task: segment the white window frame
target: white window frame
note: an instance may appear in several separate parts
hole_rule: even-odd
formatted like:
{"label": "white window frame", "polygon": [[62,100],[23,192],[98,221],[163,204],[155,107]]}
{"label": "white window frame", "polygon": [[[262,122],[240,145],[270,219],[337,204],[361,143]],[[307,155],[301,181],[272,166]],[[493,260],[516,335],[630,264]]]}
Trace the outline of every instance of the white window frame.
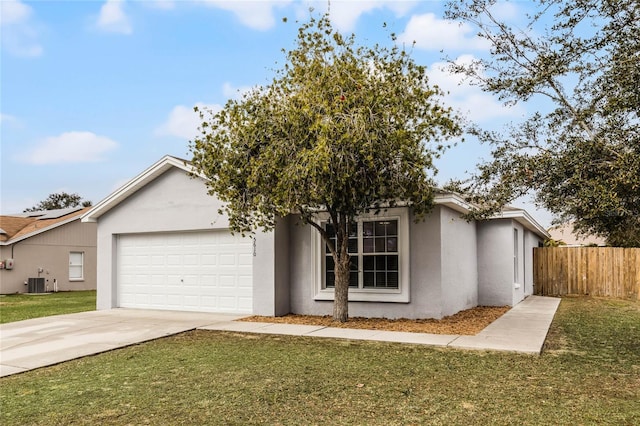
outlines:
{"label": "white window frame", "polygon": [[[409,215],[408,208],[390,208],[380,214],[365,214],[358,217],[356,221],[377,220],[398,220],[398,256],[399,268],[398,289],[380,288],[358,288],[350,287],[348,299],[351,302],[385,302],[406,303],[410,302],[410,266]],[[334,288],[325,288],[325,243],[317,230],[310,227],[312,234],[312,250],[314,273],[314,300],[321,300],[334,301]],[[329,219],[328,213],[318,217],[317,223],[321,225]],[[359,234],[358,239],[360,244],[362,237],[362,226],[358,226]],[[359,271],[360,273],[363,265],[359,263]]]}
{"label": "white window frame", "polygon": [[518,228],[514,228],[513,236],[514,240],[513,244],[514,246],[514,264],[513,262],[514,270],[514,274],[513,276],[515,284],[519,284],[520,279],[519,270],[520,256],[520,252],[519,235]]}
{"label": "white window frame", "polygon": [[[84,252],[78,251],[69,251],[69,281],[84,281]],[[80,264],[76,264],[72,263],[72,259],[73,255],[80,255]],[[79,268],[80,272],[80,277],[72,276],[72,268]]]}

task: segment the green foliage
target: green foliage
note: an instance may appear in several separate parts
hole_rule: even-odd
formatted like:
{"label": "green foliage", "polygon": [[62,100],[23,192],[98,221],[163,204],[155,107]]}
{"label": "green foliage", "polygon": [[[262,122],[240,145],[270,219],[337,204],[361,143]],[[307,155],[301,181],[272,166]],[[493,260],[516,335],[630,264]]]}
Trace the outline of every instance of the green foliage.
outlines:
{"label": "green foliage", "polygon": [[[406,52],[396,46],[389,48],[356,46],[354,36],[345,37],[333,29],[327,15],[313,19],[299,28],[296,48],[287,53],[287,62],[267,86],[256,88],[239,100],[230,100],[220,112],[200,111],[202,119],[201,136],[191,142],[192,163],[197,173],[206,177],[210,194],[218,197],[226,204],[221,212],[229,216],[232,230],[249,233],[257,228],[272,229],[276,217],[297,214],[320,233],[328,245],[329,239],[317,220],[319,211],[327,212],[336,230],[336,246],[329,245],[339,272],[336,281],[336,301],[341,296],[346,309],[349,258],[346,245],[348,226],[358,214],[390,207],[401,201],[411,206],[418,218],[429,211],[433,204],[434,186],[431,174],[436,172],[433,162],[446,148],[445,140],[461,132],[450,110],[439,103],[441,91],[428,85],[425,67],[416,64]],[[346,312],[339,317],[346,320]]]}
{"label": "green foliage", "polygon": [[30,212],[46,210],[53,210],[79,206],[88,207],[92,205],[91,201],[86,200],[82,202],[82,197],[76,193],[71,194],[64,192],[52,193],[44,200],[32,207],[24,210],[24,212]]}
{"label": "green foliage", "polygon": [[544,240],[544,247],[557,247],[564,246],[567,244],[562,240],[556,240],[551,238]]}
{"label": "green foliage", "polygon": [[[521,124],[513,127],[504,135],[474,129],[474,133],[494,146],[493,160],[481,165],[475,180],[465,187],[485,207],[480,214],[489,213],[533,189],[537,202],[557,215],[560,221],[573,221],[578,233],[589,233],[605,237],[610,246],[640,246],[640,118],[638,114],[640,102],[640,4],[635,0],[537,0],[538,13],[530,17],[529,25],[521,30],[511,28],[492,15],[494,1],[470,0],[449,4],[448,17],[476,25],[481,35],[493,44],[489,60],[478,60],[470,66],[453,65],[453,69],[468,76],[485,90],[496,94],[506,102],[514,103],[531,99],[552,101],[553,109],[547,113],[538,112]],[[543,28],[543,20],[553,23]]]}

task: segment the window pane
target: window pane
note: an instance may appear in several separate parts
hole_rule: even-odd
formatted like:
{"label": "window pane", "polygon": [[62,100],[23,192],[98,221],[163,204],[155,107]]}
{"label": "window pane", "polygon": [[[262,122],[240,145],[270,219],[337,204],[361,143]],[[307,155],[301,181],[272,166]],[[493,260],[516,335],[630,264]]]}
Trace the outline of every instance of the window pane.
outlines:
{"label": "window pane", "polygon": [[363,252],[366,253],[373,253],[374,251],[374,239],[372,238],[364,238],[363,241]]}
{"label": "window pane", "polygon": [[331,271],[335,270],[335,266],[333,257],[331,256],[327,256],[326,259],[326,270]]}
{"label": "window pane", "polygon": [[357,238],[357,223],[353,223],[349,225],[349,237]]}
{"label": "window pane", "polygon": [[396,255],[389,255],[391,256],[387,256],[387,270],[390,271],[397,271],[399,270],[398,265],[398,256]]}
{"label": "window pane", "polygon": [[375,268],[375,256],[363,256],[363,268],[365,271],[368,270],[374,270]]}
{"label": "window pane", "polygon": [[363,285],[365,288],[370,287],[374,287],[375,283],[374,272],[367,272],[365,271],[363,275]]}
{"label": "window pane", "polygon": [[386,287],[386,273],[384,272],[376,272],[376,287]]}
{"label": "window pane", "polygon": [[350,275],[349,287],[358,287],[358,272],[351,272]]}
{"label": "window pane", "polygon": [[358,251],[358,243],[357,238],[349,238],[348,243],[348,252],[351,253],[357,253]]}
{"label": "window pane", "polygon": [[358,271],[359,262],[358,261],[358,257],[351,257],[350,260],[350,270],[353,271]]}
{"label": "window pane", "polygon": [[335,236],[335,229],[332,224],[328,223],[325,224],[325,229],[327,233],[329,238],[334,238]]}
{"label": "window pane", "polygon": [[386,246],[387,244],[386,251],[389,252],[396,252],[398,251],[397,242],[397,237],[388,237],[386,241]]}
{"label": "window pane", "polygon": [[383,236],[387,235],[386,229],[388,224],[389,224],[389,221],[376,221],[375,224],[375,235],[378,236]]}
{"label": "window pane", "polygon": [[71,252],[69,258],[69,264],[72,265],[77,266],[81,266],[83,262],[83,253],[77,252]]}
{"label": "window pane", "polygon": [[72,279],[79,279],[83,278],[82,270],[82,266],[70,266],[69,271],[69,278]]}
{"label": "window pane", "polygon": [[363,222],[363,236],[367,237],[368,236],[373,236],[374,234],[374,223],[372,222]]}
{"label": "window pane", "polygon": [[399,288],[398,277],[398,273],[396,272],[388,272],[387,275],[387,288]]}
{"label": "window pane", "polygon": [[386,256],[376,256],[375,259],[375,267],[377,271],[385,271],[386,269]]}
{"label": "window pane", "polygon": [[327,288],[331,288],[335,287],[335,274],[332,272],[327,271],[326,276],[325,284]]}
{"label": "window pane", "polygon": [[389,236],[397,236],[398,234],[398,221],[396,220],[392,220],[387,222],[390,223],[387,225],[386,230],[386,235]]}
{"label": "window pane", "polygon": [[[326,243],[325,246],[325,250],[328,255],[330,252],[329,246]],[[333,245],[335,245],[335,240],[332,240],[331,243]]]}
{"label": "window pane", "polygon": [[383,237],[378,237],[376,238],[375,239],[375,251],[376,253],[385,252],[386,245],[385,242],[385,238]]}

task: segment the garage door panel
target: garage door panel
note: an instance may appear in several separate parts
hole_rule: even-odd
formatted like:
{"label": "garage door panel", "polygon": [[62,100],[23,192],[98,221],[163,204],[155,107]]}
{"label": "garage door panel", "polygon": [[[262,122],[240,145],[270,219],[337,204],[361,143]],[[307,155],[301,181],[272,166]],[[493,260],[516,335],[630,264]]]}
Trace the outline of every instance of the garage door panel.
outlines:
{"label": "garage door panel", "polygon": [[124,235],[118,238],[118,263],[117,267],[118,305],[122,307],[240,313],[251,313],[253,308],[252,291],[253,282],[252,278],[253,246],[251,240],[223,231],[200,232]]}

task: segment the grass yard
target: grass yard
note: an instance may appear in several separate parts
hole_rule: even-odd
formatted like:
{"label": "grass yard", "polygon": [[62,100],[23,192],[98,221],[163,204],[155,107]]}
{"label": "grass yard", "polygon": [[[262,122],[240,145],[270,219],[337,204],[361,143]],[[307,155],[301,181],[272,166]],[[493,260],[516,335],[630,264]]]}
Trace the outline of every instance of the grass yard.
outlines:
{"label": "grass yard", "polygon": [[53,315],[64,314],[95,310],[96,308],[96,290],[86,291],[63,292],[39,295],[20,294],[6,295],[0,296],[0,323],[5,323]]}
{"label": "grass yard", "polygon": [[200,331],[195,331],[6,378],[0,379],[1,425],[124,424],[190,425],[199,424],[245,425],[250,424],[343,424],[406,425],[411,424],[586,425],[595,424],[640,425],[640,303],[590,298],[564,298],[560,306],[542,356],[438,349],[415,345]]}

